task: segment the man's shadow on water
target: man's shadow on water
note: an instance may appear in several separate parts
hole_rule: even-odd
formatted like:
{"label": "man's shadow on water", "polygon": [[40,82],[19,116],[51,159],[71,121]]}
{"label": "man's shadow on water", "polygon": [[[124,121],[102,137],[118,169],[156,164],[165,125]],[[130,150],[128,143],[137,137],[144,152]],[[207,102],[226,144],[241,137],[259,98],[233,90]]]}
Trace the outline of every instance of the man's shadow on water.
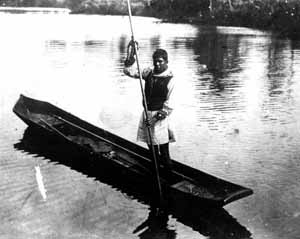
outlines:
{"label": "man's shadow on water", "polygon": [[47,160],[65,165],[73,169],[86,175],[86,176],[95,178],[102,183],[108,184],[142,203],[150,206],[148,218],[137,227],[133,232],[142,239],[153,238],[166,239],[176,238],[176,230],[168,224],[170,217],[211,239],[251,239],[251,233],[234,218],[223,208],[212,208],[205,205],[200,205],[180,199],[170,199],[166,208],[161,211],[157,211],[153,204],[153,196],[155,192],[150,185],[145,185],[144,181],[141,181],[135,177],[131,177],[113,166],[110,163],[83,152],[74,146],[43,135],[37,134],[28,127],[24,133],[23,137],[19,142],[14,145],[14,148],[31,154],[35,157],[42,156]]}
{"label": "man's shadow on water", "polygon": [[163,211],[158,213],[156,210],[150,210],[149,214],[147,219],[138,226],[133,232],[133,233],[137,234],[139,238],[146,239],[153,239],[157,238],[162,239],[175,239],[176,237],[176,231],[174,228],[170,228],[168,224],[169,219],[169,215],[168,213]]}
{"label": "man's shadow on water", "polygon": [[151,209],[147,219],[138,226],[133,232],[138,235],[142,239],[152,239],[156,238],[163,239],[175,239],[177,234],[175,228],[168,224],[170,217],[174,218],[179,222],[191,228],[207,238],[214,239],[252,239],[251,234],[246,228],[238,223],[227,211],[222,208],[213,208],[202,206],[191,205],[180,207],[178,204],[175,208],[174,206],[168,211],[163,211],[159,213],[154,209]]}

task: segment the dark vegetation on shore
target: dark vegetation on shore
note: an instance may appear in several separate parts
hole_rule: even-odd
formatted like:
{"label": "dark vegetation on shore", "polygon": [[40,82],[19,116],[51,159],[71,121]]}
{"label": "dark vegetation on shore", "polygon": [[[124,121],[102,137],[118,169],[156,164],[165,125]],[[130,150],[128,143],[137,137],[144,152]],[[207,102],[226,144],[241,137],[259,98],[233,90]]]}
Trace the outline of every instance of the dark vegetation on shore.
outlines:
{"label": "dark vegetation on shore", "polygon": [[[300,38],[300,0],[131,0],[132,6],[132,11],[133,15],[157,17],[167,21],[178,22],[187,22],[197,24],[250,27],[265,30],[272,30],[279,35],[285,37]],[[127,0],[25,0],[0,0],[1,6],[44,7],[68,7],[73,13],[115,15],[127,15]]]}

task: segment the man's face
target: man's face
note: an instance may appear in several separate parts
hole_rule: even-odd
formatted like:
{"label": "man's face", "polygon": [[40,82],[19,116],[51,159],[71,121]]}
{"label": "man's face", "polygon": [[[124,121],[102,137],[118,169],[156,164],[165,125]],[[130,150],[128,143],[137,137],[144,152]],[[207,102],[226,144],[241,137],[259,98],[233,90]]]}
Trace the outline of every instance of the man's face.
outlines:
{"label": "man's face", "polygon": [[161,73],[165,71],[168,67],[168,62],[162,58],[160,57],[155,58],[153,59],[154,71],[156,73]]}

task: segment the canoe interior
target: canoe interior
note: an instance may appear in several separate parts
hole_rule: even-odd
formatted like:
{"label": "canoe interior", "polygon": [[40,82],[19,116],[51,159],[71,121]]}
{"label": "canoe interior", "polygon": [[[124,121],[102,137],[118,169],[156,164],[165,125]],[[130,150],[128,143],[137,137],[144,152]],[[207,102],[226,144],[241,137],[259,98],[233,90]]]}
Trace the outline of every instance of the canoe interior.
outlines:
{"label": "canoe interior", "polygon": [[[89,123],[47,102],[37,100],[21,95],[13,109],[14,113],[18,115],[29,126],[48,131],[71,143],[75,144],[89,151],[102,156],[123,167],[133,170],[142,175],[150,176],[152,173],[152,167],[151,154],[149,150],[136,144]],[[162,173],[161,179],[164,184],[168,184],[175,191],[190,195],[211,201],[214,201],[217,205],[223,206],[229,203],[252,194],[252,190],[243,186],[229,182],[183,164],[173,160],[174,169],[171,177],[165,177]]]}

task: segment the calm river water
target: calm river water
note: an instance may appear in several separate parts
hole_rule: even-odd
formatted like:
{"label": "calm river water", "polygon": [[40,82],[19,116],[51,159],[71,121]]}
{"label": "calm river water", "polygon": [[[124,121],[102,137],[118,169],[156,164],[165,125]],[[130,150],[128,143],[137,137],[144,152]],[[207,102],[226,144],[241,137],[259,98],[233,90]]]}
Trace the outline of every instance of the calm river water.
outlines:
{"label": "calm river water", "polygon": [[[295,239],[300,237],[300,46],[300,42],[274,38],[270,33],[250,29],[223,27],[211,28],[182,24],[160,23],[157,19],[145,18],[134,18],[136,38],[140,46],[140,61],[143,66],[151,65],[151,54],[158,47],[165,48],[169,53],[170,63],[177,80],[177,106],[173,116],[177,135],[177,143],[170,146],[172,157],[188,165],[233,182],[252,188],[255,194],[226,206],[224,210],[210,217],[200,214],[189,218],[189,210],[180,218],[170,214],[164,221],[152,219],[149,206],[96,179],[72,169],[63,164],[55,163],[45,156],[18,147],[24,140],[26,125],[12,113],[12,108],[20,94],[53,103],[87,121],[135,142],[136,131],[141,110],[141,95],[138,81],[124,76],[122,69],[127,44],[130,39],[130,29],[127,17],[44,14],[1,14],[0,60],[1,70],[0,103],[0,203],[0,238],[186,238],[193,239],[212,238]],[[45,201],[40,194],[35,177],[35,166],[40,166],[47,194]],[[202,64],[207,65],[208,71],[202,71]]]}

